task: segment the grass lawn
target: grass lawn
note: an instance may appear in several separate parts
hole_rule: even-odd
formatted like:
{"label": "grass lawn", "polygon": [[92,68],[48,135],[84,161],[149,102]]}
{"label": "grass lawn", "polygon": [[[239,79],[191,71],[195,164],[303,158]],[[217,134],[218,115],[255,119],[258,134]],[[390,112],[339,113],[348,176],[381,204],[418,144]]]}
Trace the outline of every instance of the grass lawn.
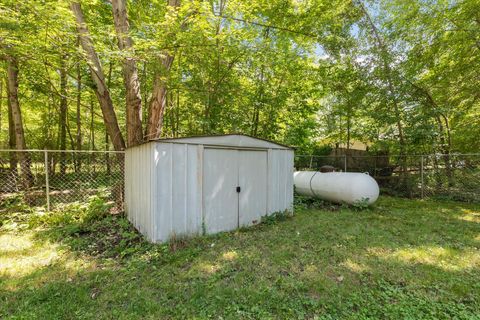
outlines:
{"label": "grass lawn", "polygon": [[298,209],[294,217],[283,220],[270,221],[254,228],[186,241],[178,240],[169,245],[151,245],[143,241],[121,217],[105,217],[99,220],[64,219],[57,214],[54,225],[18,230],[5,228],[0,233],[0,318],[31,319],[93,318],[122,319],[142,318],[289,319],[294,318],[335,319],[480,319],[480,205],[439,201],[420,201],[382,197],[373,208],[362,211],[344,208],[338,210],[318,209]]}

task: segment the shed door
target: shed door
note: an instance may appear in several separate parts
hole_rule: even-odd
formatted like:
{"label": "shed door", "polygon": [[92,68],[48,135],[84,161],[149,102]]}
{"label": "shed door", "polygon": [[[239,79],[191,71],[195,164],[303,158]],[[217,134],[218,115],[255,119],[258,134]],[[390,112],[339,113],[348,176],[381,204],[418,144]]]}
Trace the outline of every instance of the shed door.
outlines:
{"label": "shed door", "polygon": [[266,215],[267,211],[267,151],[247,151],[241,150],[239,153],[239,186],[241,187],[241,191],[239,194],[239,226],[247,226],[259,223],[262,216]]}
{"label": "shed door", "polygon": [[261,217],[266,214],[267,206],[267,151],[261,151],[220,149],[206,148],[204,154],[203,188],[204,200],[204,223],[206,232],[211,233],[232,230],[242,226],[246,226],[258,223]]}
{"label": "shed door", "polygon": [[203,187],[204,201],[204,220],[205,228],[207,233],[213,233],[231,230],[238,227],[238,205],[239,197],[236,189],[238,185],[238,167],[237,150],[219,149],[205,149],[204,154]]}

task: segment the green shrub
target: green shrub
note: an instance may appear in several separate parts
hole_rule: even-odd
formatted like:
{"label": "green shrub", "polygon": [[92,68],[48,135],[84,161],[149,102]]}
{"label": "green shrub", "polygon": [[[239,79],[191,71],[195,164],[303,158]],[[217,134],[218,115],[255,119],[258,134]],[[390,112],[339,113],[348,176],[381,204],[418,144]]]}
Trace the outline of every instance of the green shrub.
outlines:
{"label": "green shrub", "polygon": [[285,211],[281,211],[275,212],[270,215],[264,216],[261,219],[261,223],[263,224],[270,225],[274,224],[278,222],[285,221],[290,217],[292,216],[292,213],[290,211],[286,210]]}
{"label": "green shrub", "polygon": [[25,199],[23,193],[17,193],[5,197],[0,200],[0,228],[18,228],[21,226],[26,226],[30,217],[34,214],[35,208],[25,202]]}

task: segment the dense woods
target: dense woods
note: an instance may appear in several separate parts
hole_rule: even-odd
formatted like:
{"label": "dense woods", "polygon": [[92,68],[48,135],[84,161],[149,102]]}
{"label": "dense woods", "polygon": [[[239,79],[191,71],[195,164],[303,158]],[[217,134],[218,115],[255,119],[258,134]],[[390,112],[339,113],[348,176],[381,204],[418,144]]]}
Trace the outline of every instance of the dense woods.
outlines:
{"label": "dense woods", "polygon": [[[154,138],[238,132],[275,140],[297,146],[302,153],[311,153],[321,146],[360,141],[369,144],[372,150],[386,150],[393,154],[477,152],[480,146],[480,13],[478,0],[453,1],[433,0],[348,1],[300,0],[249,1],[226,0],[204,1],[189,0],[139,1],[114,0],[62,1],[3,0],[0,9],[0,148],[77,149],[122,149]],[[18,161],[27,169],[30,160],[19,154]]]}

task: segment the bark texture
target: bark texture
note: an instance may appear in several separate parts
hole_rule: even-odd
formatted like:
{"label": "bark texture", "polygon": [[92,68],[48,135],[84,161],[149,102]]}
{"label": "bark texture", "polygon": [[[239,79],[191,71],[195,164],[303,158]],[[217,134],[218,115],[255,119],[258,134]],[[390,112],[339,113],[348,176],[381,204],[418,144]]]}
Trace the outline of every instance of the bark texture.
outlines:
{"label": "bark texture", "polygon": [[[174,56],[166,52],[165,51],[163,56],[160,60],[160,69],[156,71],[154,81],[151,99],[148,108],[148,119],[145,137],[147,140],[156,139],[161,136],[166,105],[167,91],[166,79],[174,60]],[[168,6],[178,10],[181,4],[180,0],[168,0]]]}
{"label": "bark texture", "polygon": [[129,35],[129,25],[126,7],[126,0],[112,0],[112,4],[114,23],[118,41],[118,46],[125,56],[122,63],[123,76],[126,93],[126,112],[127,146],[133,146],[143,142],[142,121],[142,102],[137,68],[135,59],[133,57],[133,43],[132,39]]}
{"label": "bark texture", "polygon": [[95,92],[101,108],[105,125],[115,150],[119,151],[125,149],[125,144],[118,122],[108,88],[105,82],[105,77],[101,63],[93,45],[80,4],[77,2],[71,2],[70,8],[75,17],[77,25],[77,31],[79,35],[82,48],[85,52],[92,79],[96,86]]}
{"label": "bark texture", "polygon": [[[60,121],[59,125],[60,129],[60,150],[66,150],[67,128],[67,109],[68,105],[67,98],[67,78],[66,67],[64,61],[66,58],[65,55],[62,59],[60,71],[60,95],[61,93],[60,101]],[[60,172],[63,176],[66,171],[66,153],[61,151],[60,156]]]}
{"label": "bark texture", "polygon": [[[7,57],[7,88],[9,103],[11,110],[12,122],[14,130],[16,150],[25,150],[26,146],[22,115],[18,98],[18,65],[17,60],[13,57]],[[30,158],[28,152],[17,152],[17,158],[20,163],[22,183],[24,188],[28,188],[32,186],[33,182],[33,178],[30,167]]]}

